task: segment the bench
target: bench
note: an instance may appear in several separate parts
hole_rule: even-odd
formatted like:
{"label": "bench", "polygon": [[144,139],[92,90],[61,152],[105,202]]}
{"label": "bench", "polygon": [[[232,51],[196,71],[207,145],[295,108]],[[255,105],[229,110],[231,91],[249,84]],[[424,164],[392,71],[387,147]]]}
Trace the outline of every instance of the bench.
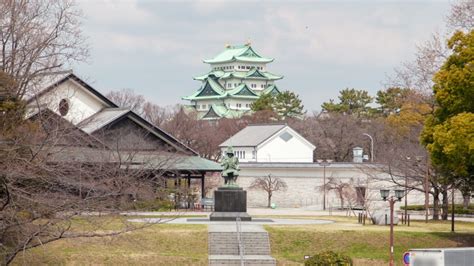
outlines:
{"label": "bench", "polygon": [[201,201],[201,206],[203,210],[209,209],[209,210],[213,211],[214,209],[214,199],[212,198],[202,198]]}

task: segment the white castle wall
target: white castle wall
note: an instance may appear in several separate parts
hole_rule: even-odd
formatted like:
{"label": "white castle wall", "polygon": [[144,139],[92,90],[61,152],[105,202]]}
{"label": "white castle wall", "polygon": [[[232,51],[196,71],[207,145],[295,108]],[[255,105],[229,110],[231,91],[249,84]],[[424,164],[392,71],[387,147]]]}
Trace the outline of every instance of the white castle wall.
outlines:
{"label": "white castle wall", "polygon": [[[248,207],[267,207],[267,193],[262,190],[250,189],[249,186],[255,178],[271,174],[272,176],[281,178],[287,185],[287,191],[278,191],[273,193],[272,202],[279,207],[289,208],[310,207],[316,209],[322,210],[323,192],[321,188],[323,183],[323,167],[320,166],[308,167],[303,166],[299,167],[285,168],[276,166],[272,167],[251,167],[241,163],[241,171],[237,183],[247,191],[247,201]],[[367,186],[368,188],[366,193],[369,209],[373,210],[388,207],[388,203],[381,200],[380,193],[380,189],[384,188],[393,190],[395,187],[393,183],[389,181],[388,176],[385,175],[385,181],[378,180],[384,178],[384,174],[377,174],[377,181],[373,176],[370,177],[358,168],[357,164],[344,164],[339,166],[333,165],[326,168],[326,183],[330,177],[334,177],[341,181],[348,182],[352,181],[353,186]],[[338,194],[334,191],[326,191],[326,207],[336,209],[340,207],[340,200]],[[408,192],[408,204],[424,204],[425,197],[423,192],[415,191]],[[456,201],[461,203],[462,199],[460,193],[456,193]],[[396,209],[404,205],[404,198],[402,201],[396,203]],[[430,194],[430,203],[432,202],[432,198]],[[348,206],[346,201],[344,207]]]}

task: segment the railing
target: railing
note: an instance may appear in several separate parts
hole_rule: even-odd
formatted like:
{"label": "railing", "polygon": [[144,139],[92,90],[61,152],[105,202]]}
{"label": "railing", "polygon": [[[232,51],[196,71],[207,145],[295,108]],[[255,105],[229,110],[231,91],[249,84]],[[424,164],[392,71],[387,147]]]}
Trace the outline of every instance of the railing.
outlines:
{"label": "railing", "polygon": [[243,266],[245,265],[244,260],[244,247],[242,239],[241,224],[241,218],[239,217],[236,218],[237,237],[239,252],[240,258],[240,262],[241,266]]}

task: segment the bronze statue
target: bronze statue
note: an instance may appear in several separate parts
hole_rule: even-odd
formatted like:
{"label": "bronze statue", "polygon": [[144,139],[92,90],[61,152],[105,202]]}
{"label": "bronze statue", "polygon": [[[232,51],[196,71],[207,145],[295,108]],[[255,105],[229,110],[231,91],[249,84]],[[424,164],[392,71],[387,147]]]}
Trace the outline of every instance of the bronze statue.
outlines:
{"label": "bronze statue", "polygon": [[236,185],[236,181],[239,174],[239,163],[238,158],[234,156],[234,153],[232,147],[227,147],[226,154],[221,163],[221,166],[223,166],[222,177],[224,178],[226,187],[227,186],[231,186]]}

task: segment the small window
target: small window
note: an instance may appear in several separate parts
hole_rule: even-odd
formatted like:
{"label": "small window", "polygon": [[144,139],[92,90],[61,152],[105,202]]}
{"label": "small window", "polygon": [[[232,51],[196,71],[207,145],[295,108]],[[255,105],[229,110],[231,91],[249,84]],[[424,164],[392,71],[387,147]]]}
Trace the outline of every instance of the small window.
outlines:
{"label": "small window", "polygon": [[69,105],[69,100],[67,99],[61,99],[59,103],[59,112],[61,116],[64,116],[68,114],[70,106]]}
{"label": "small window", "polygon": [[227,86],[229,88],[231,88],[232,84],[230,83],[228,83]]}
{"label": "small window", "polygon": [[246,69],[250,69],[250,66],[246,66]]}
{"label": "small window", "polygon": [[246,107],[249,108],[249,104],[247,102]]}
{"label": "small window", "polygon": [[254,149],[252,152],[252,159],[255,159],[256,157],[256,152]]}
{"label": "small window", "polygon": [[284,133],[280,135],[280,138],[284,140],[286,142],[288,142],[292,137],[293,139],[293,136],[287,132],[284,132]]}

